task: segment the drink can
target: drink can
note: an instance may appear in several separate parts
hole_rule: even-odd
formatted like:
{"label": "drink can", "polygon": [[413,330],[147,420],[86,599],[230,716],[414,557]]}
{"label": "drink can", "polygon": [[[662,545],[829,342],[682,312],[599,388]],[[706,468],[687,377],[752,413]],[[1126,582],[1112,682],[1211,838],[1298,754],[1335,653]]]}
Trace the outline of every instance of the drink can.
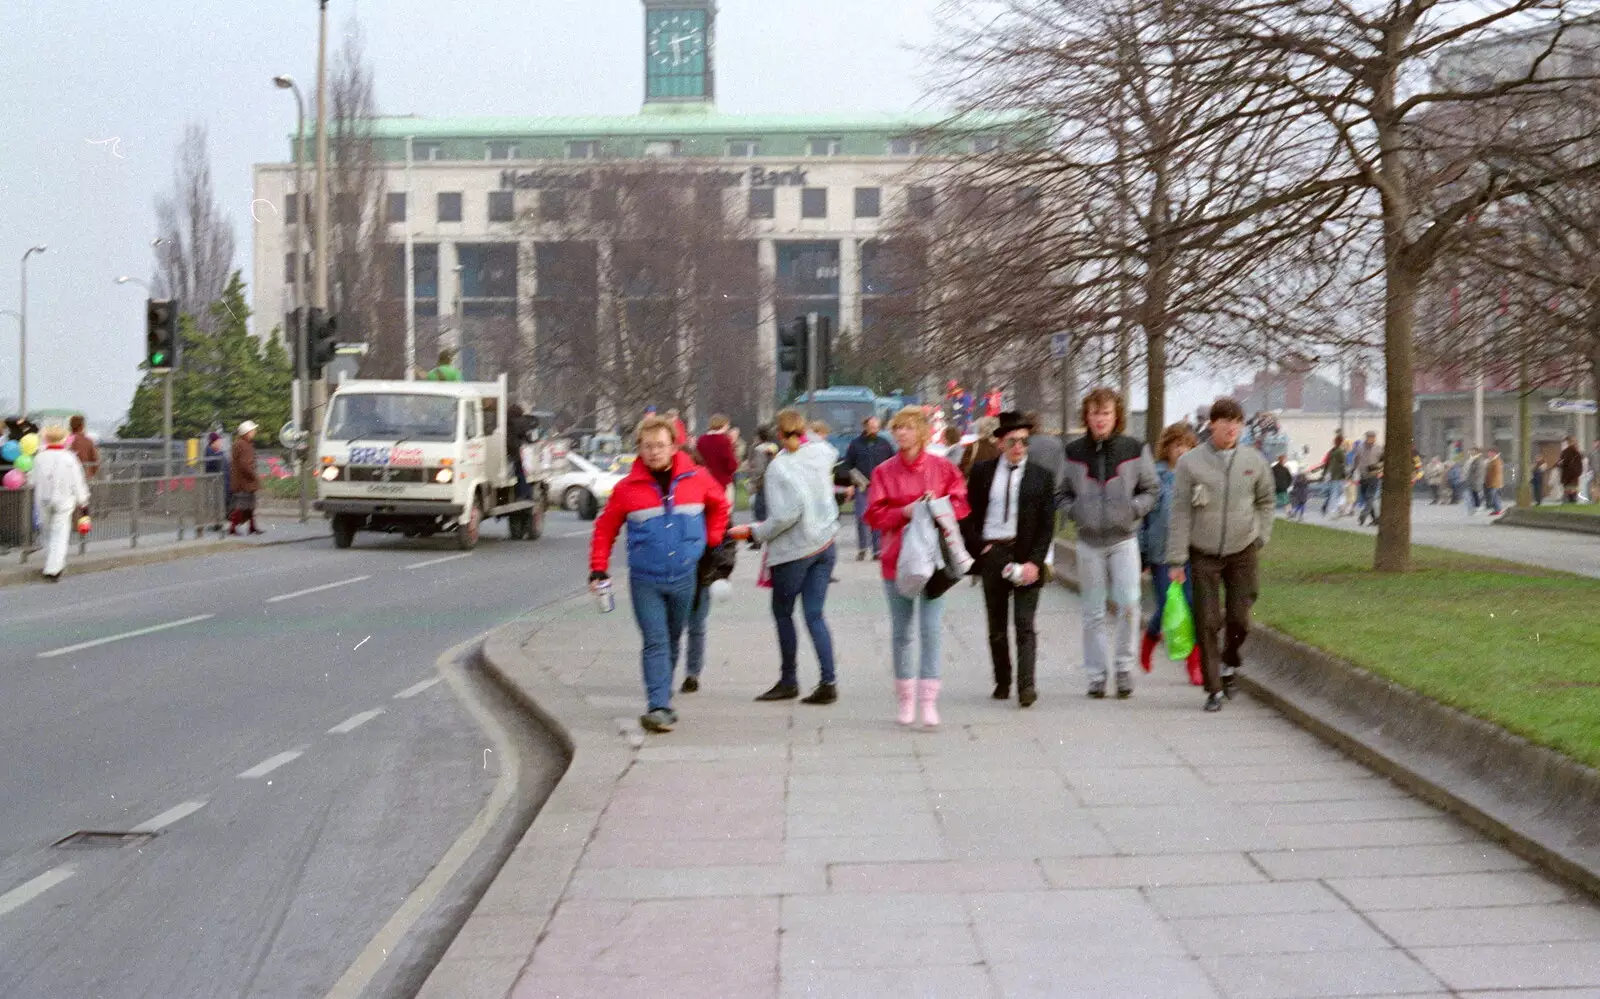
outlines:
{"label": "drink can", "polygon": [[602,580],[595,586],[594,595],[600,614],[611,613],[615,608],[615,600],[610,580]]}

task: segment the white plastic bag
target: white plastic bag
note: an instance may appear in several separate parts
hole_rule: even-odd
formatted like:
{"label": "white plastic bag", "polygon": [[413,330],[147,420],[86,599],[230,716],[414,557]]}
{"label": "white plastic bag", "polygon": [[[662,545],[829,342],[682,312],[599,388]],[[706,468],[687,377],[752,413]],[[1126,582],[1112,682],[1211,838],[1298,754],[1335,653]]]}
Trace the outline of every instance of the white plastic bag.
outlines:
{"label": "white plastic bag", "polygon": [[896,571],[895,585],[898,593],[909,600],[921,595],[928,582],[942,565],[938,540],[938,530],[926,503],[915,503],[913,517],[904,529]]}
{"label": "white plastic bag", "polygon": [[[936,525],[943,537],[954,574],[958,577],[968,575],[975,560],[965,548],[958,520],[954,513],[953,506],[948,496],[935,498],[928,502]],[[941,568],[944,561],[941,556]]]}

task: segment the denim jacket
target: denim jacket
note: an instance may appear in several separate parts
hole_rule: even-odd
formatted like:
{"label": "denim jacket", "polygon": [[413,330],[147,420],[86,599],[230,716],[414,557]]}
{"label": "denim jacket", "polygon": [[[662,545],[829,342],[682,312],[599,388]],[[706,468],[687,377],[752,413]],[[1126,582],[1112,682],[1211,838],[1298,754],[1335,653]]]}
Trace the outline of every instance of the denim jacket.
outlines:
{"label": "denim jacket", "polygon": [[1156,565],[1164,562],[1167,533],[1170,519],[1171,497],[1175,473],[1164,460],[1154,464],[1160,488],[1156,504],[1144,518],[1138,532],[1139,549],[1142,562],[1146,565]]}

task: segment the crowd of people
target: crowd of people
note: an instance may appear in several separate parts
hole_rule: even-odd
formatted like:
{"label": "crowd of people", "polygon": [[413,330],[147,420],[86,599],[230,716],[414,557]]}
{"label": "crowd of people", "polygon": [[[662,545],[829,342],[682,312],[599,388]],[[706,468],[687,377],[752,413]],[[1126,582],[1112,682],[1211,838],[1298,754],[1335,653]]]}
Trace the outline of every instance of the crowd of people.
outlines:
{"label": "crowd of people", "polygon": [[[1173,582],[1192,606],[1197,641],[1184,660],[1192,684],[1205,688],[1205,711],[1220,711],[1232,692],[1257,593],[1257,553],[1270,539],[1277,499],[1276,477],[1258,450],[1240,444],[1247,420],[1237,401],[1221,398],[1208,411],[1203,441],[1186,421],[1164,429],[1155,452],[1126,433],[1126,403],[1113,388],[1097,388],[1081,404],[1086,433],[1071,442],[1040,430],[1036,414],[1005,411],[978,419],[978,439],[971,448],[937,442],[927,409],[909,405],[893,415],[886,436],[878,418],[869,416],[842,456],[827,440],[829,429],[787,409],[740,455],[737,433],[721,415],[692,443],[677,413],[648,412],[634,434],[639,456],[596,521],[590,545],[589,582],[604,611],[610,611],[612,547],[626,528],[629,593],[640,639],[647,732],[670,732],[678,723],[672,687],[688,632],[681,694],[702,689],[706,622],[718,592],[726,593],[741,543],[760,556],[757,585],[770,589],[778,652],[778,678],[757,700],[833,704],[839,697],[839,664],[825,608],[839,558],[840,502],[854,503],[856,559],[877,561],[889,624],[891,668],[898,724],[937,728],[943,664],[941,625],[947,591],[963,575],[983,590],[994,697],[1029,708],[1038,701],[1036,612],[1042,587],[1051,576],[1058,517],[1075,525],[1087,696],[1095,699],[1132,697],[1136,669],[1149,671],[1162,635],[1162,605]],[[821,667],[817,685],[802,698],[796,605]],[[742,469],[751,495],[752,523],[734,525],[733,477]],[[1142,575],[1149,572],[1158,605],[1154,617],[1141,619]]]}

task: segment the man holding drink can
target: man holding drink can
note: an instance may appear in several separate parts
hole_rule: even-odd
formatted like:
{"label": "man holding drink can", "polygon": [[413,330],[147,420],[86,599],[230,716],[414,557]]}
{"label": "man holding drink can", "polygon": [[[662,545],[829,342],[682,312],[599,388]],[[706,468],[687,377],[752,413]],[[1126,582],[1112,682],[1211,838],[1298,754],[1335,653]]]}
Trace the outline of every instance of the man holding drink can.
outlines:
{"label": "man holding drink can", "polygon": [[625,522],[628,530],[629,593],[642,639],[641,666],[648,707],[640,722],[645,731],[660,733],[671,731],[679,718],[671,706],[673,675],[682,636],[692,612],[700,559],[706,548],[722,544],[732,512],[725,490],[686,454],[680,453],[672,421],[651,415],[639,424],[636,437],[639,458],[615,489],[594,527],[590,556],[590,586],[603,612],[613,607],[608,569],[613,545]]}

